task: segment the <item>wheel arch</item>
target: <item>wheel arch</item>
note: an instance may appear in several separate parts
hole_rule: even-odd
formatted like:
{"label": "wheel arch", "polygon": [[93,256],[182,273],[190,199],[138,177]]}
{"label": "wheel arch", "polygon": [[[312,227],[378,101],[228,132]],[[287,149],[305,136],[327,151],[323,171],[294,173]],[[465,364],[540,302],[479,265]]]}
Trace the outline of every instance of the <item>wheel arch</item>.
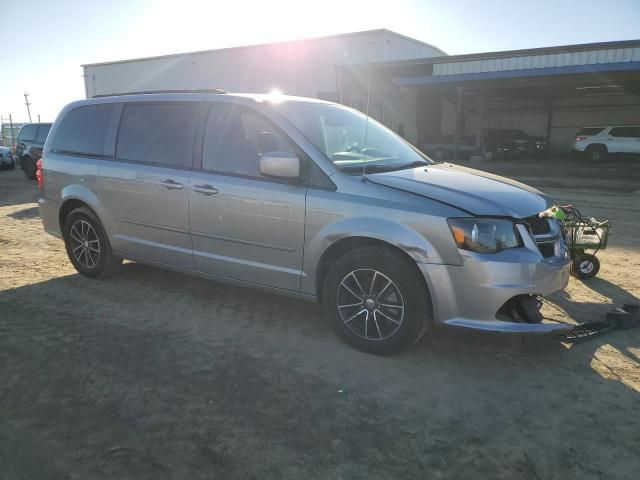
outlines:
{"label": "wheel arch", "polygon": [[606,144],[597,142],[593,142],[595,143],[590,143],[585,149],[585,151],[597,149],[601,149],[605,151],[606,152],[608,152],[608,148]]}
{"label": "wheel arch", "polygon": [[[322,254],[318,262],[315,274],[315,286],[317,299],[321,301],[324,280],[331,266],[337,259],[346,254],[355,250],[366,247],[374,247],[385,248],[395,252],[406,259],[410,265],[415,268],[415,271],[421,276],[420,272],[414,259],[406,252],[400,248],[388,242],[376,238],[361,236],[352,236],[340,239],[329,246]],[[426,282],[424,282],[425,289],[427,287]]]}
{"label": "wheel arch", "polygon": [[94,213],[107,233],[111,231],[110,226],[105,221],[107,217],[104,207],[96,195],[85,187],[77,185],[69,185],[62,190],[61,195],[61,201],[58,216],[60,231],[64,231],[64,224],[69,214],[75,209],[81,207],[86,207]]}

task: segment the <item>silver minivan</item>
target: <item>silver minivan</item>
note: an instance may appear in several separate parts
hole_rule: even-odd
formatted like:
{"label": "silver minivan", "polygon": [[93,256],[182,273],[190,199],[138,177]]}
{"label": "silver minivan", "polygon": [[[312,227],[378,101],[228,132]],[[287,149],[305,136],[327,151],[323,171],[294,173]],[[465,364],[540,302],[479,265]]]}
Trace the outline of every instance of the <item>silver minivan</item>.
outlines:
{"label": "silver minivan", "polygon": [[320,302],[337,334],[356,348],[376,354],[392,354],[408,348],[433,327],[447,326],[523,334],[554,332],[567,327],[542,322],[539,299],[567,286],[570,263],[559,222],[540,214],[554,205],[538,190],[504,178],[449,163],[436,163],[387,128],[356,110],[324,101],[279,95],[231,94],[219,91],[172,91],[100,97],[71,103],[60,113],[45,144],[42,166],[43,185],[39,204],[44,230],[63,239],[71,262],[80,274],[94,278],[115,274],[124,259]]}

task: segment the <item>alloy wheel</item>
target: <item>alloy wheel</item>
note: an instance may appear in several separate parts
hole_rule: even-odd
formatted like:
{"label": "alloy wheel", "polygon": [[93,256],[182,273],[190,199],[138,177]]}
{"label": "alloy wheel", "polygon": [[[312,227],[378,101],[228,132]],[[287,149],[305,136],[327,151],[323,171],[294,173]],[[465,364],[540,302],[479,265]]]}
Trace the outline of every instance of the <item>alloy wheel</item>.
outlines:
{"label": "alloy wheel", "polygon": [[344,325],[350,332],[367,341],[381,341],[392,337],[401,327],[404,319],[405,311],[404,299],[397,285],[386,275],[376,270],[370,269],[357,269],[345,275],[339,285],[337,293],[337,309]]}
{"label": "alloy wheel", "polygon": [[95,230],[91,224],[85,220],[80,219],[73,223],[70,231],[69,240],[72,253],[75,259],[83,268],[90,269],[94,267],[99,262],[101,252],[99,239]]}

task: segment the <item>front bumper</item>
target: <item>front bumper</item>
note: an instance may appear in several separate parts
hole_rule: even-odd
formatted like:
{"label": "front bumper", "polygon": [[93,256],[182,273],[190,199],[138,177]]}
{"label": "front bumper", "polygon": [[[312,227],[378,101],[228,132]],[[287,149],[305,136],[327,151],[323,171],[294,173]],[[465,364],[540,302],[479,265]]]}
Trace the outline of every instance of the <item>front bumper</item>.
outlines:
{"label": "front bumper", "polygon": [[43,226],[46,232],[58,238],[62,238],[59,221],[59,207],[58,202],[48,199],[44,197],[40,197],[38,200],[39,211]]}
{"label": "front bumper", "polygon": [[542,334],[569,330],[571,326],[563,324],[533,323],[518,323],[497,319],[497,312],[507,301],[516,296],[528,294],[546,296],[565,288],[569,280],[570,258],[566,255],[545,259],[536,248],[525,247],[507,250],[491,255],[460,251],[463,261],[462,266],[427,264],[420,264],[419,266],[429,286],[436,324],[468,328],[487,331],[523,334]]}

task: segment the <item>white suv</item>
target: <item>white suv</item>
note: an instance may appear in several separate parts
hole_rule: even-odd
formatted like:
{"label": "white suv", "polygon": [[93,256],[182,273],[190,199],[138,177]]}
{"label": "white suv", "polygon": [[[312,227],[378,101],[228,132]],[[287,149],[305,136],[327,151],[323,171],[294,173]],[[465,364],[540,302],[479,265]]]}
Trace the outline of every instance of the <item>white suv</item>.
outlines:
{"label": "white suv", "polygon": [[640,154],[640,126],[601,126],[597,127],[585,127],[576,134],[573,151],[585,153],[589,159],[594,161],[603,160],[610,153]]}

